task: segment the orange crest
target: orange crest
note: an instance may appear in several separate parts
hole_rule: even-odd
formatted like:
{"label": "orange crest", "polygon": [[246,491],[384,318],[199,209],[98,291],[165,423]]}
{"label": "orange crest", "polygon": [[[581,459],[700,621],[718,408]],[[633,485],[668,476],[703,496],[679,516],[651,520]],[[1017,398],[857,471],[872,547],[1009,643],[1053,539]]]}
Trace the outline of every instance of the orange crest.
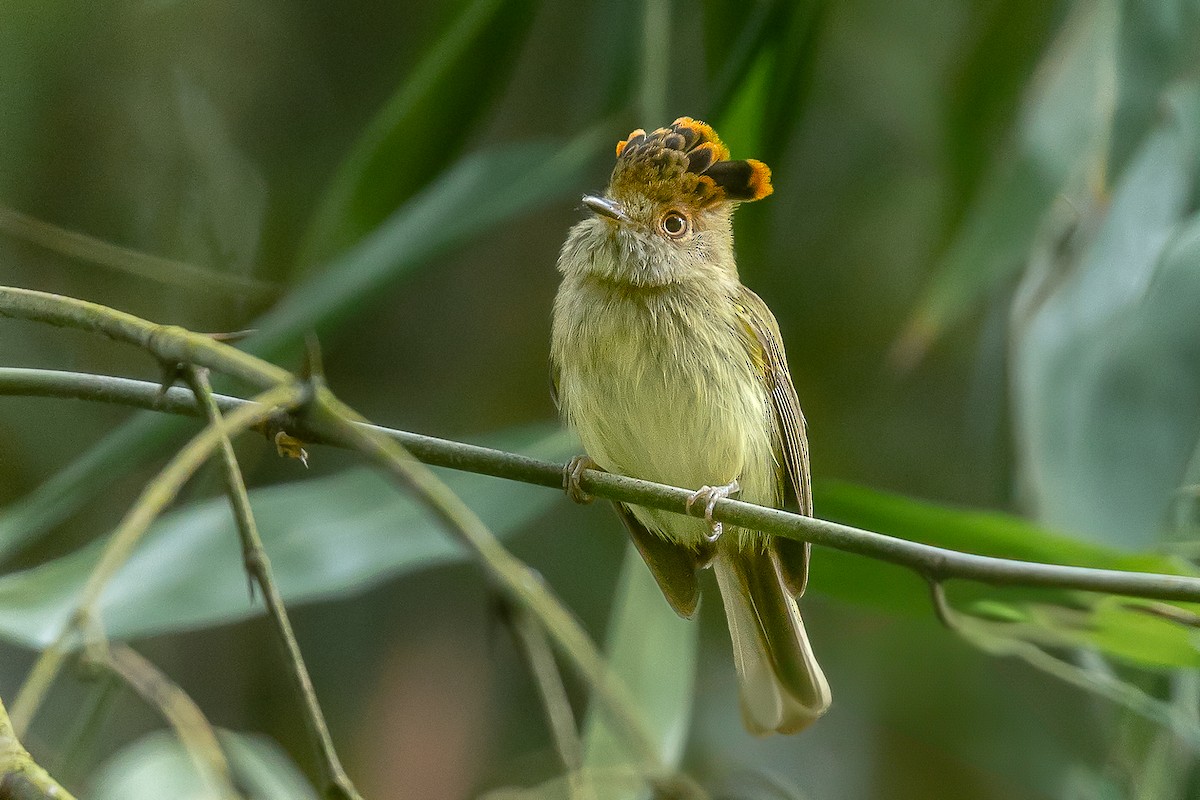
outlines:
{"label": "orange crest", "polygon": [[709,125],[688,117],[680,117],[667,128],[660,128],[648,134],[640,128],[616,145],[617,163],[612,174],[610,190],[614,196],[635,192],[666,201],[682,199],[700,208],[723,202],[742,202],[758,200],[771,194],[770,169],[762,162],[754,159],[730,161],[728,149]]}

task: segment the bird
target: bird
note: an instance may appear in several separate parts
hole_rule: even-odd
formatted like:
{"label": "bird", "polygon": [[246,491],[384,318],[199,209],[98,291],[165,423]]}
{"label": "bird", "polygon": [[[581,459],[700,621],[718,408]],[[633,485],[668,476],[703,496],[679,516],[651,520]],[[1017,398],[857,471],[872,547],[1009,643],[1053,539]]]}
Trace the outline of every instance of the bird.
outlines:
{"label": "bird", "polygon": [[761,200],[773,192],[770,169],[758,159],[734,160],[711,125],[683,116],[664,128],[634,131],[616,145],[616,160],[606,192],[582,197],[588,216],[571,228],[556,263],[562,278],[553,305],[550,361],[554,400],[586,451],[567,467],[567,492],[579,501],[588,499],[578,485],[583,469],[592,468],[695,490],[687,505],[704,504],[704,518],[615,502],[617,512],[671,607],[683,617],[694,617],[700,599],[699,571],[710,566],[715,573],[731,637],[743,719],[748,730],[757,735],[800,732],[828,710],[832,700],[829,684],[817,661],[797,605],[808,581],[810,546],[806,543],[713,522],[714,504],[724,496],[813,515],[807,427],[788,368],[778,323],[765,303],[740,281],[733,245],[732,214],[741,203]]}

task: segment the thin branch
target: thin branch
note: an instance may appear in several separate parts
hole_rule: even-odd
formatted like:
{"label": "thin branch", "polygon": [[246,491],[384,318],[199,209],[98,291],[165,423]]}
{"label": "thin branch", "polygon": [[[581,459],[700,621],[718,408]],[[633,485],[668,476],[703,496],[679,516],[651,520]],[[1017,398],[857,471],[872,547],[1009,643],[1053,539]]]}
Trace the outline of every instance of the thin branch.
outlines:
{"label": "thin branch", "polygon": [[34,760],[21,744],[2,701],[0,701],[0,798],[7,800],[74,800],[73,796],[42,768]]}
{"label": "thin branch", "polygon": [[207,367],[226,375],[240,379],[261,390],[289,383],[294,379],[288,371],[234,348],[211,337],[191,332],[177,326],[156,324],[130,314],[101,305],[69,297],[13,287],[0,286],[0,317],[32,321],[101,334],[111,339],[141,347],[165,365],[190,364]]}
{"label": "thin branch", "polygon": [[89,676],[87,682],[89,691],[73,710],[74,722],[62,738],[56,753],[55,768],[61,771],[62,780],[83,782],[89,768],[96,763],[99,754],[111,738],[105,731],[106,723],[124,688],[122,681],[112,673],[108,672]]}
{"label": "thin branch", "polygon": [[54,225],[5,206],[0,206],[0,233],[28,242],[68,257],[80,260],[156,282],[262,300],[278,296],[279,288],[267,282],[249,277],[216,271],[185,262],[153,255],[107,242],[100,239]]}
{"label": "thin branch", "polygon": [[[310,407],[335,433],[335,437],[374,459],[407,486],[475,552],[503,590],[541,620],[557,643],[592,684],[594,691],[644,762],[658,764],[657,750],[646,732],[627,689],[609,671],[594,643],[558,598],[537,580],[535,573],[505,550],[469,508],[435,476],[396,443],[351,422],[337,415],[351,412],[324,389],[318,395],[308,397]],[[146,349],[165,365],[186,364],[209,368],[260,387],[280,386],[291,382],[291,375],[280,368],[207,337],[173,326],[162,326],[104,306],[58,295],[10,287],[0,287],[0,315],[93,332]],[[57,671],[69,632],[80,620],[77,614],[58,641],[44,652],[27,684],[30,710],[36,707]],[[234,416],[253,409],[237,409]]]}
{"label": "thin branch", "polygon": [[75,635],[82,631],[96,611],[102,593],[108,583],[129,557],[152,523],[173,500],[186,482],[219,445],[222,436],[235,434],[260,423],[283,408],[291,408],[303,398],[302,387],[289,383],[269,390],[258,396],[254,403],[238,409],[220,425],[209,426],[190,441],[146,487],[107,543],[82,592],[74,611],[53,643],[43,651],[17,695],[12,712],[12,722],[19,735],[24,732],[58,674]]}
{"label": "thin branch", "polygon": [[215,796],[232,800],[242,796],[234,788],[228,762],[211,725],[193,700],[150,661],[128,646],[120,644],[110,646],[104,643],[89,650],[89,658],[99,663],[120,677],[149,705],[159,711],[172,727],[184,750],[190,755],[207,790]]}
{"label": "thin branch", "polygon": [[[305,721],[316,756],[325,797],[341,800],[362,800],[360,795],[343,768],[332,740],[309,674],[255,522],[244,480],[230,439],[227,435],[221,437],[220,445],[223,475],[242,546],[244,563],[248,575],[261,589],[269,617],[285,656],[289,676],[305,710]],[[185,371],[185,378],[203,407],[210,426],[223,431],[222,416],[204,368],[187,367]]]}
{"label": "thin branch", "polygon": [[504,616],[536,682],[556,749],[566,771],[568,795],[572,800],[576,800],[584,794],[580,771],[583,766],[583,747],[568,696],[544,630],[522,608],[505,603]]}
{"label": "thin branch", "polygon": [[1033,642],[994,631],[987,622],[955,610],[949,602],[941,583],[931,580],[929,584],[937,617],[948,628],[979,649],[994,656],[1012,656],[1020,659],[1036,669],[1083,690],[1097,695],[1171,731],[1193,751],[1200,751],[1200,726],[1182,709],[1152,696],[1134,685],[1124,681],[1111,672],[1085,668],[1057,657]]}
{"label": "thin branch", "polygon": [[[714,520],[837,549],[903,566],[935,580],[966,579],[998,586],[1024,586],[1081,590],[1155,600],[1200,602],[1200,577],[1066,566],[970,554],[730,499],[716,502]],[[44,370],[0,368],[0,394],[87,399],[179,414],[198,415],[196,399],[185,389],[172,389],[160,397],[157,384],[128,379]],[[422,463],[561,489],[564,465],[468,444],[362,423],[361,427],[399,442]],[[692,491],[588,469],[582,475],[582,488],[594,496],[696,516],[704,514],[701,507],[685,507]],[[309,442],[335,444],[295,418],[284,425],[290,434]],[[214,400],[226,413],[250,401],[217,394]]]}

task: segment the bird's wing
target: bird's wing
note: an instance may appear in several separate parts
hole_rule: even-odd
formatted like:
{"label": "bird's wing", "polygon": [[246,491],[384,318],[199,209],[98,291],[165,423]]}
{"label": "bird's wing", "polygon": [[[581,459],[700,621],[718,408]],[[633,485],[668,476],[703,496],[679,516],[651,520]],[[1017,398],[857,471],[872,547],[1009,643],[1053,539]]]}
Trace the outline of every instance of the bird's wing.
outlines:
{"label": "bird's wing", "polygon": [[[741,286],[738,294],[733,298],[737,315],[743,326],[750,357],[770,398],[778,433],[782,467],[780,474],[785,499],[790,494],[797,504],[800,513],[811,517],[813,513],[810,466],[805,420],[788,369],[778,324],[764,302],[751,290]],[[807,584],[810,544],[774,536],[770,545],[775,550],[786,585],[797,596],[802,594]]]}
{"label": "bird's wing", "polygon": [[627,506],[621,503],[613,503],[614,507],[629,532],[631,539],[648,567],[668,602],[681,617],[692,618],[699,603],[699,584],[696,572],[703,557],[698,553],[655,534],[644,526]]}

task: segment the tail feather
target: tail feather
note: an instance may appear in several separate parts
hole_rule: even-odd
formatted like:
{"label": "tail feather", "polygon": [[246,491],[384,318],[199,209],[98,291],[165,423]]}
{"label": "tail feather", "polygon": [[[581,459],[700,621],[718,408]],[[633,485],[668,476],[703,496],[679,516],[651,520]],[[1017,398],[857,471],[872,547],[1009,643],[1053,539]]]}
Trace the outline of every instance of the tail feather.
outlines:
{"label": "tail feather", "polygon": [[791,733],[807,727],[827,710],[832,700],[829,685],[813,653],[795,600],[789,590],[775,554],[727,551],[719,555],[713,565],[720,589],[733,645],[735,664],[739,677],[743,715],[748,728],[756,734]]}

